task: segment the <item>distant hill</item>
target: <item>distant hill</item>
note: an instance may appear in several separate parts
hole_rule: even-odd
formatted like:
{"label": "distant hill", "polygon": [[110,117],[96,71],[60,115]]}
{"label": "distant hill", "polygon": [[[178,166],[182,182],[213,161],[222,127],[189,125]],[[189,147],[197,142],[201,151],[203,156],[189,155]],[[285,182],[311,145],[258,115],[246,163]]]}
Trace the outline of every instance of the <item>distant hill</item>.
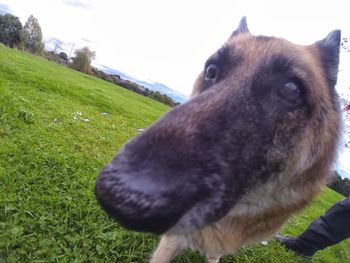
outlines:
{"label": "distant hill", "polygon": [[165,94],[171,98],[175,101],[181,103],[185,103],[183,102],[187,101],[188,97],[182,94],[177,91],[171,89],[162,83],[140,80],[127,74],[115,69],[113,69],[107,66],[103,65],[93,65],[96,67],[100,70],[104,71],[105,73],[118,75],[123,79],[125,79],[134,82],[151,90],[160,92],[161,94]]}

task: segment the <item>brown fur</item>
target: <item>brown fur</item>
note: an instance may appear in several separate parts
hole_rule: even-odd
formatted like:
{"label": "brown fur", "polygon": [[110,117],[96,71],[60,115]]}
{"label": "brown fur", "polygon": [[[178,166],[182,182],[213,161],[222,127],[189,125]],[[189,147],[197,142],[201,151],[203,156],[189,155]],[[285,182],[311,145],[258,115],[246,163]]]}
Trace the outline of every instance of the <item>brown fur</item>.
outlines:
{"label": "brown fur", "polygon": [[[291,215],[305,207],[314,196],[318,194],[321,188],[330,177],[329,168],[335,157],[336,142],[339,135],[339,118],[337,112],[333,111],[326,79],[317,45],[306,46],[296,45],[282,39],[276,39],[272,41],[261,42],[249,33],[243,33],[228,40],[225,45],[234,47],[236,52],[242,52],[244,59],[244,64],[227,82],[233,81],[238,82],[246,77],[246,72],[251,72],[256,65],[256,61],[266,58],[266,54],[287,54],[305,68],[308,72],[297,69],[293,72],[308,83],[314,91],[309,98],[315,104],[315,112],[304,135],[295,152],[295,158],[290,158],[286,171],[267,183],[258,186],[252,191],[245,195],[239,203],[220,221],[198,230],[190,234],[180,235],[171,233],[163,235],[159,245],[151,261],[153,263],[160,263],[169,262],[172,257],[183,248],[188,247],[201,251],[207,258],[209,262],[217,262],[223,255],[232,254],[243,246],[252,242],[261,241],[275,234],[283,225]],[[203,91],[202,82],[204,72],[202,72],[195,83],[192,95],[194,97]],[[323,117],[325,108],[328,112],[327,120],[329,124],[322,130],[317,130],[321,127],[318,123]],[[305,170],[309,165],[309,160],[315,160],[316,154],[321,162]],[[221,98],[213,97],[207,107]],[[205,105],[199,111],[205,113]],[[297,168],[304,172],[298,175]],[[284,131],[288,131],[288,127],[283,127]]]}
{"label": "brown fur", "polygon": [[[124,226],[137,231],[163,233],[160,243],[151,260],[152,263],[167,263],[184,248],[189,247],[197,250],[206,255],[210,263],[217,262],[221,256],[234,253],[244,245],[263,240],[275,234],[292,215],[306,206],[319,192],[330,176],[330,168],[335,158],[340,128],[340,116],[337,95],[334,88],[336,81],[339,57],[340,31],[333,31],[324,39],[308,46],[296,45],[284,39],[250,35],[244,18],[239,27],[225,44],[207,61],[204,69],[197,79],[193,89],[192,97],[188,102],[173,109],[157,122],[124,146],[120,153],[103,169],[96,183],[96,195],[103,208]],[[209,74],[207,69],[217,69],[215,74]]]}

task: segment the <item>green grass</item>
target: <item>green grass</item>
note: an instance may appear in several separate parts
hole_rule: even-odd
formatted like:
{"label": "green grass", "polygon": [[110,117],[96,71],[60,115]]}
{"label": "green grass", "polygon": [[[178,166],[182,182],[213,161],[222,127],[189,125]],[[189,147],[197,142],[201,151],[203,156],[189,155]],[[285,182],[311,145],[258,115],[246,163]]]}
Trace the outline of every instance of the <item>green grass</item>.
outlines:
{"label": "green grass", "polygon": [[[157,237],[125,230],[109,219],[96,202],[93,191],[95,179],[102,167],[112,159],[118,149],[130,138],[137,134],[137,129],[146,127],[169,109],[164,105],[111,84],[52,63],[37,57],[0,46],[0,262],[146,262],[157,243]],[[243,249],[234,257],[226,257],[220,262],[303,262],[303,260],[280,247],[274,240],[266,246],[256,245]],[[301,232],[309,223],[342,197],[331,190],[327,189],[322,196],[300,215],[291,220],[283,232],[294,236]],[[315,257],[314,262],[350,262],[349,240],[338,245],[319,252]],[[176,263],[195,262],[206,262],[198,253],[186,251],[175,259]]]}

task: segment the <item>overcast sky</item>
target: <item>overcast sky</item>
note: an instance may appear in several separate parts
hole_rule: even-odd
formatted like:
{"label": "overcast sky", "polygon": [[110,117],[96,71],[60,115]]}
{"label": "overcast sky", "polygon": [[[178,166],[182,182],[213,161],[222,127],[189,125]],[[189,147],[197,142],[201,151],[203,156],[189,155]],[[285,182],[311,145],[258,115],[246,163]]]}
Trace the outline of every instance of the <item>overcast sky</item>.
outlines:
{"label": "overcast sky", "polygon": [[[254,34],[272,35],[286,38],[298,44],[310,44],[325,37],[330,30],[341,29],[344,37],[350,36],[350,20],[348,8],[345,0],[319,1],[304,0],[284,1],[259,1],[236,0],[197,1],[181,0],[173,1],[139,0],[116,1],[98,0],[0,0],[0,10],[6,10],[20,17],[23,24],[32,13],[40,22],[45,40],[58,39],[66,43],[61,47],[69,55],[73,49],[88,46],[97,53],[95,63],[108,66],[144,80],[152,80],[164,83],[171,88],[186,94],[190,93],[194,80],[201,70],[207,57],[222,45],[237,25],[243,15],[247,16],[249,29]],[[341,69],[338,85],[341,91],[350,93],[350,53],[343,52],[341,56]]]}

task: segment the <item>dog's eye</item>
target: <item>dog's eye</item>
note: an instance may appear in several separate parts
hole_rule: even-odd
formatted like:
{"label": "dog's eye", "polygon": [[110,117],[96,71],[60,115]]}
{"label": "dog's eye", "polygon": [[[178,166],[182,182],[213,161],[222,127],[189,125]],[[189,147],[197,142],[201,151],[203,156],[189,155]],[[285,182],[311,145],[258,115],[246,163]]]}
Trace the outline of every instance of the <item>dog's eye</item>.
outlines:
{"label": "dog's eye", "polygon": [[295,82],[287,82],[281,87],[277,90],[277,95],[281,98],[285,100],[290,103],[296,104],[296,103],[300,102],[302,94],[302,90],[300,86]]}
{"label": "dog's eye", "polygon": [[218,66],[214,64],[210,64],[206,69],[205,76],[205,80],[210,81],[215,81],[218,77],[218,70],[219,72]]}

